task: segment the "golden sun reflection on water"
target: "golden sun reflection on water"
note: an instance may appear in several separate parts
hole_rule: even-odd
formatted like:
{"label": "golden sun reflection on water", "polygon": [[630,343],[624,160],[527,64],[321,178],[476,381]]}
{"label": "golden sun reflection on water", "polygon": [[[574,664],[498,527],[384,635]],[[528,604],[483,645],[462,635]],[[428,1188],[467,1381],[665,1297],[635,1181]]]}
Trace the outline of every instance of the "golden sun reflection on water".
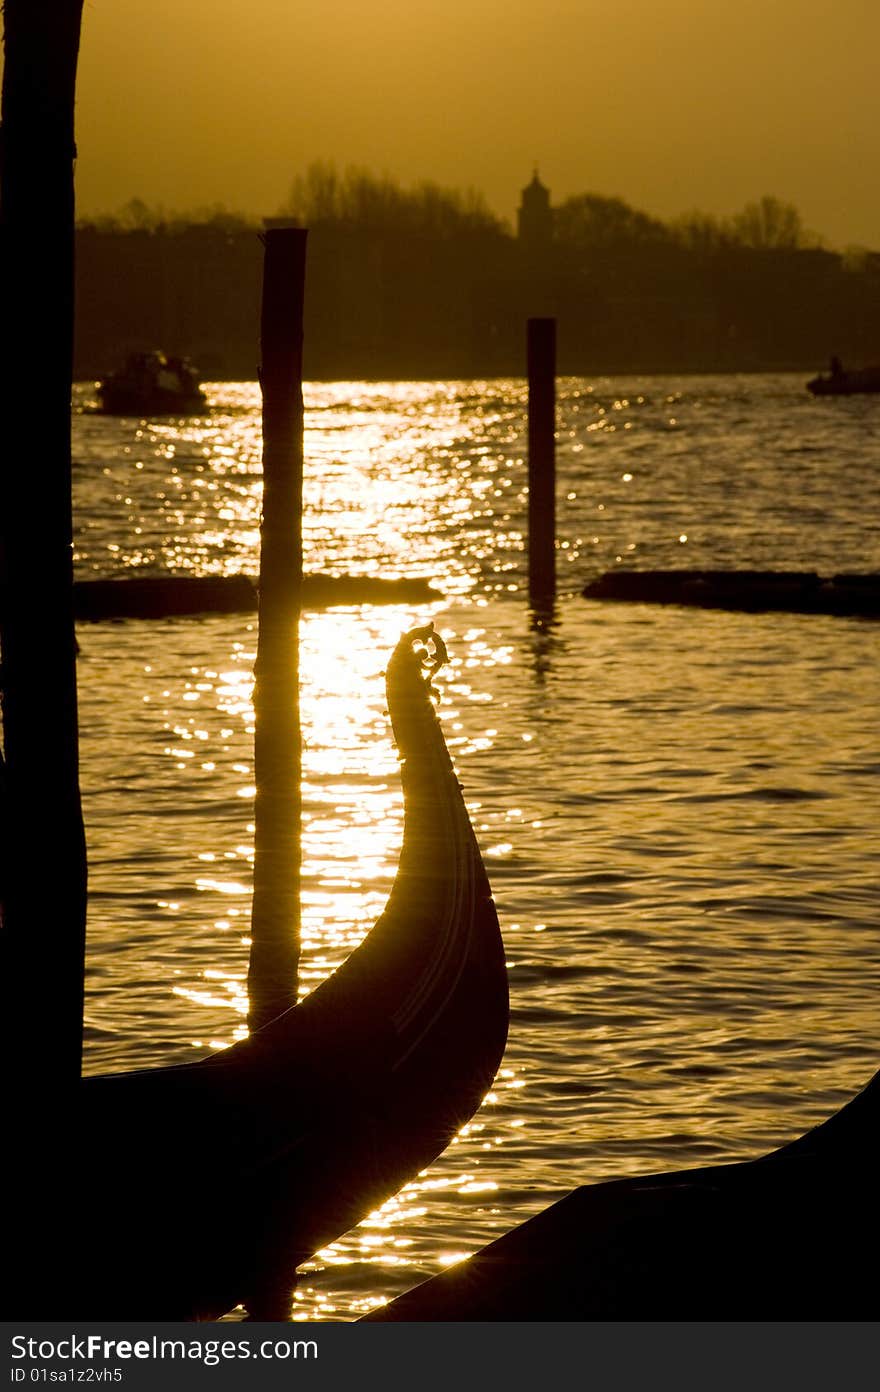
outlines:
{"label": "golden sun reflection on water", "polygon": [[[474,392],[460,384],[394,383],[305,384],[305,458],[303,538],[308,570],[337,575],[347,573],[424,578],[441,584],[447,594],[468,593],[477,583],[488,589],[514,588],[524,553],[521,516],[525,503],[521,423],[522,383],[508,382],[505,408],[487,414],[473,411]],[[168,569],[203,574],[257,573],[259,543],[261,431],[259,389],[255,383],[222,383],[211,388],[212,414],[189,422],[142,422],[101,472],[104,486],[76,533],[75,561],[81,569],[95,572]],[[98,450],[108,422],[82,418],[87,444]],[[105,540],[110,514],[123,512],[126,534]]]}
{"label": "golden sun reflection on water", "polygon": [[[441,714],[487,863],[505,934],[514,1014],[506,1062],[483,1108],[433,1167],[309,1265],[297,1290],[296,1318],[349,1319],[483,1244],[581,1182],[751,1156],[825,1116],[873,1071],[876,1051],[876,670],[866,625],[804,616],[715,614],[562,601],[554,629],[536,636],[520,597],[524,503],[522,383],[310,384],[307,389],[308,568],[434,578],[450,605],[309,614],[303,622],[303,991],[341,962],[381,912],[395,869],[403,812],[380,672],[400,632],[435,615],[454,659],[442,680]],[[225,1046],[243,1032],[253,850],[252,620],[219,615],[205,620],[97,626],[80,631],[84,793],[91,859],[87,1063],[90,1072],[182,1061]],[[620,384],[559,382],[559,578],[573,587],[622,556],[642,565],[680,565],[684,536],[691,564],[796,568],[808,561],[823,573],[878,567],[876,538],[863,523],[878,510],[862,417],[816,411],[798,384],[686,383],[681,401],[659,380],[642,394]],[[79,574],[186,567],[197,573],[256,571],[260,448],[255,385],[217,384],[215,415],[184,427],[78,419]]]}
{"label": "golden sun reflection on water", "polygon": [[[396,756],[385,709],[383,669],[401,631],[424,619],[424,614],[395,606],[367,611],[339,610],[304,616],[301,627],[303,761],[302,876],[302,962],[299,989],[304,996],[356,947],[383,909],[395,872],[402,831],[403,804]],[[162,699],[187,714],[163,727],[174,739],[163,747],[177,775],[218,775],[251,819],[254,793],[252,760],[254,624],[246,624],[250,640],[232,643],[232,662],[205,668],[190,667],[180,690],[162,689]],[[216,843],[199,850],[194,890],[221,912],[213,921],[222,932],[237,931],[241,947],[248,947],[254,824],[249,820],[225,849]],[[204,984],[217,976],[212,969],[203,971],[203,981],[175,986],[176,995],[203,1006],[224,1007],[243,1018],[247,1002],[234,974],[225,974],[222,994]],[[481,749],[489,742],[484,738],[468,742],[451,734],[449,743]]]}
{"label": "golden sun reflection on water", "polygon": [[[164,915],[186,913],[196,936],[187,944],[167,922],[161,926],[162,977],[191,1022],[186,1036],[194,1055],[226,1047],[246,1033],[246,973],[253,850],[253,670],[256,628],[249,620],[205,620],[205,628],[224,634],[225,656],[213,646],[211,662],[192,663],[166,648],[141,667],[142,711],[158,735],[171,824],[179,824],[182,808],[189,808],[187,839],[194,846],[189,880],[162,901]],[[393,881],[402,834],[403,805],[397,755],[388,725],[383,669],[400,633],[427,620],[425,610],[395,606],[307,614],[301,624],[303,775],[301,996],[337,968],[381,914]],[[329,1274],[362,1283],[365,1265],[378,1271],[414,1268],[413,1248],[420,1250],[437,1202],[490,1203],[498,1185],[492,1162],[509,1133],[505,1123],[485,1119],[514,1080],[509,1068],[487,1100],[480,1120],[465,1126],[449,1148],[448,1168],[419,1176],[356,1230],[318,1255],[303,1275],[296,1307],[310,1316],[332,1317],[336,1305],[321,1294]],[[460,754],[488,749],[496,730],[486,718],[470,736],[460,718],[465,707],[482,713],[492,698],[479,674],[510,662],[510,646],[491,641],[480,626],[468,629],[477,665],[457,639],[451,665],[440,681],[440,713]],[[380,1298],[353,1295],[346,1312],[369,1308]],[[443,1247],[443,1261],[462,1259],[464,1250]],[[117,667],[120,653],[107,652],[108,662]],[[103,932],[94,938],[99,963]]]}
{"label": "golden sun reflection on water", "polygon": [[402,830],[402,805],[397,759],[385,713],[383,671],[387,656],[409,618],[397,609],[371,611],[368,643],[358,611],[337,611],[305,618],[301,630],[301,667],[303,674],[301,708],[303,739],[302,935],[304,952],[321,955],[321,969],[303,971],[303,986],[308,989],[336,966],[360,942],[382,908],[395,872]]}

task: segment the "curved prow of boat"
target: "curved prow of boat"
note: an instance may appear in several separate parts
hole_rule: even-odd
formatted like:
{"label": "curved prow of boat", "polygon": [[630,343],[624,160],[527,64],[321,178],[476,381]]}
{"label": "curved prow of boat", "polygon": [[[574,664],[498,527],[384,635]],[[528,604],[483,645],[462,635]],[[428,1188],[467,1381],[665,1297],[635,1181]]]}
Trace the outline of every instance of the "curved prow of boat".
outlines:
{"label": "curved prow of boat", "polygon": [[387,668],[389,716],[402,759],[404,834],[398,871],[386,909],[362,945],[302,1002],[238,1045],[197,1064],[88,1079],[83,1084],[83,1158],[78,1174],[81,1207],[88,1212],[65,1316],[167,1319],[215,1318],[239,1302],[262,1301],[267,1289],[290,1287],[296,1265],[348,1230],[436,1158],[477,1109],[493,1080],[506,1043],[508,1012],[506,970],[497,917],[481,856],[431,698],[430,679],[446,652],[430,624],[401,639]]}

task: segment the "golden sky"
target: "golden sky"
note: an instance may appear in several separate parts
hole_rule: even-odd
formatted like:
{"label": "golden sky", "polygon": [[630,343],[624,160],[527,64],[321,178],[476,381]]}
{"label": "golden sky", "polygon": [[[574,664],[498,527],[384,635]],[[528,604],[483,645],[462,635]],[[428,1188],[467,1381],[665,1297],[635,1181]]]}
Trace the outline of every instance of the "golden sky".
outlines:
{"label": "golden sky", "polygon": [[295,175],[317,160],[389,174],[407,185],[423,180],[482,190],[496,211],[509,219],[536,162],[555,199],[586,191],[619,196],[660,218],[695,209],[726,215],[765,192],[796,203],[806,224],[836,245],[858,243],[880,248],[880,0],[519,0],[130,0],[85,0],[79,74],[77,194],[80,215],[115,210],[133,197],[177,211],[217,204],[259,215],[276,213]]}

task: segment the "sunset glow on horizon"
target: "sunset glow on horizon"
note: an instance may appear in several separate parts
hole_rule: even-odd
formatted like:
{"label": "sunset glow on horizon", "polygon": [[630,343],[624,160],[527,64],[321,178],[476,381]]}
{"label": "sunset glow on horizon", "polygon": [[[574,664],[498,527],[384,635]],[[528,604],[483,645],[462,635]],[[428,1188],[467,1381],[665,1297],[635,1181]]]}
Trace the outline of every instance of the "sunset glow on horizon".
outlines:
{"label": "sunset glow on horizon", "polygon": [[365,168],[411,186],[428,179],[447,187],[478,189],[498,215],[512,220],[520,190],[536,162],[556,199],[587,191],[618,197],[663,219],[698,209],[724,217],[765,192],[796,204],[808,226],[833,245],[880,246],[880,192],[862,171],[876,164],[880,142],[874,67],[880,39],[880,9],[862,0],[842,0],[829,27],[826,8],[811,0],[783,0],[775,6],[744,0],[732,12],[700,0],[630,0],[613,6],[594,0],[554,0],[541,6],[491,0],[412,9],[396,2],[363,7],[346,0],[307,0],[296,8],[271,0],[245,16],[230,1],[129,0],[124,7],[88,5],[83,14],[77,112],[79,214],[113,213],[132,199],[182,212],[218,205],[253,216],[274,214],[284,202],[294,178],[315,161]]}

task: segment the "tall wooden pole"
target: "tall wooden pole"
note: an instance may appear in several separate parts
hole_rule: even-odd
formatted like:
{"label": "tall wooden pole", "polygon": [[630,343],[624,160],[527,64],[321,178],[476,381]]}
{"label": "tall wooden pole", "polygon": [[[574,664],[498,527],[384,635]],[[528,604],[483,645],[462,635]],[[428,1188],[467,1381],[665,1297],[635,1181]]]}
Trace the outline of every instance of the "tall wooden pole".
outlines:
{"label": "tall wooden pole", "polygon": [[255,858],[249,984],[249,1025],[254,1030],[296,1002],[300,938],[301,776],[301,735],[299,713],[299,623],[301,614],[303,438],[302,368],[306,230],[271,226],[265,234],[261,335],[263,418],[263,497],[259,594],[259,629],[255,677]]}
{"label": "tall wooden pole", "polygon": [[81,1070],[86,904],[86,859],[78,774],[78,729],[72,589],[72,528],[70,415],[72,376],[74,205],[74,99],[82,0],[5,0],[0,173],[0,429],[4,437],[0,470],[0,653],[2,657],[3,767],[0,782],[0,885],[3,895],[0,952],[7,1169],[4,1249],[12,1317],[39,1318],[42,1300],[56,1279],[54,1255],[69,1246],[69,1223],[75,1206],[76,1106]]}
{"label": "tall wooden pole", "polygon": [[2,646],[5,813],[0,852],[3,858],[3,1019],[15,1048],[3,1053],[25,1094],[39,1095],[44,1112],[71,1102],[80,1078],[86,895],[86,859],[78,777],[78,731],[72,588],[72,529],[70,421],[73,335],[74,159],[74,98],[82,0],[5,0],[0,173],[0,427],[5,437],[0,475],[0,642]]}
{"label": "tall wooden pole", "polygon": [[529,495],[528,518],[529,593],[531,608],[540,610],[552,605],[556,591],[555,558],[555,412],[556,322],[554,318],[530,318],[527,322],[528,420]]}

